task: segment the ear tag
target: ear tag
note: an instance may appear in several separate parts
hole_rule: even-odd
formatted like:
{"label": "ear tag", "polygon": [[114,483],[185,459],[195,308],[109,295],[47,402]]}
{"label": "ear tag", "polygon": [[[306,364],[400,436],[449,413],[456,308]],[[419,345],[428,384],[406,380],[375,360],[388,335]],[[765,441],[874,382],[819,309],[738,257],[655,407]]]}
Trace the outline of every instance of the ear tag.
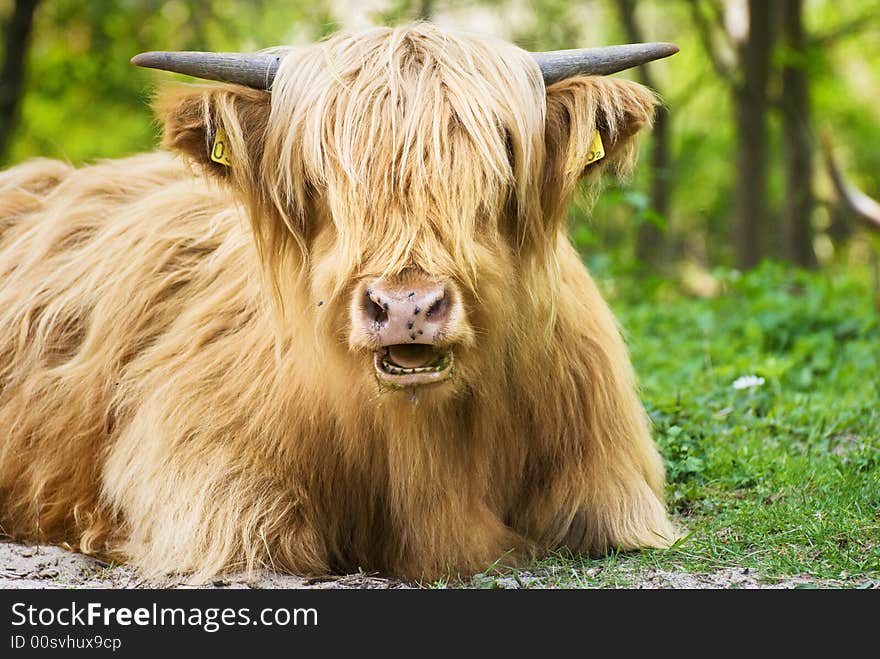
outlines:
{"label": "ear tag", "polygon": [[225,132],[222,128],[218,128],[215,134],[210,156],[211,160],[228,167],[232,165],[229,159],[228,139]]}
{"label": "ear tag", "polygon": [[588,165],[596,162],[605,156],[604,146],[601,137],[600,133],[597,129],[595,133],[590,149],[587,155],[587,159],[586,164]]}

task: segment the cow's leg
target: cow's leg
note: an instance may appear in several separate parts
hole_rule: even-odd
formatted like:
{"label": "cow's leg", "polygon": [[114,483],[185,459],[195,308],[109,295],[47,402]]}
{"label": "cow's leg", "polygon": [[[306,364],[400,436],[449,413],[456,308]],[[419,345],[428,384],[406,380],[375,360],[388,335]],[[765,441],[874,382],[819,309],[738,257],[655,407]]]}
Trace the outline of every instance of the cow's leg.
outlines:
{"label": "cow's leg", "polygon": [[457,496],[437,491],[435,499],[418,507],[408,505],[406,527],[399,530],[395,542],[398,548],[391,569],[392,573],[411,578],[431,580],[441,578],[468,578],[479,572],[504,570],[520,565],[524,557],[531,555],[532,545],[509,527],[495,512],[484,506]]}
{"label": "cow's leg", "polygon": [[[446,406],[432,406],[429,399],[410,406],[390,405],[382,410],[391,431],[376,437],[376,445],[370,452],[374,464],[382,463],[381,468],[370,468],[369,487],[381,493],[386,524],[373,539],[373,549],[382,552],[376,561],[390,574],[419,579],[468,578],[475,573],[517,565],[531,550],[530,542],[508,524],[508,502],[516,490],[522,459],[518,442],[510,446],[517,428],[503,396],[503,383],[486,394],[491,409],[484,408],[482,401],[470,399],[456,413],[450,414]],[[361,468],[369,468],[361,459]]]}
{"label": "cow's leg", "polygon": [[[679,536],[666,512],[664,501],[664,474],[662,463],[647,431],[641,408],[625,400],[626,405],[612,411],[603,406],[593,407],[588,414],[589,422],[564,424],[557,436],[542,439],[580,446],[579,455],[568,451],[548,452],[533,457],[527,465],[521,512],[514,525],[545,550],[567,548],[574,552],[601,555],[612,549],[627,550],[668,547]],[[627,406],[626,419],[620,416]]]}
{"label": "cow's leg", "polygon": [[579,423],[572,423],[568,431],[573,441],[582,442],[585,448],[581,464],[573,463],[570,468],[580,472],[559,475],[576,484],[559,508],[572,518],[564,537],[560,541],[560,546],[591,554],[603,554],[611,549],[627,550],[668,547],[678,536],[668,517],[664,500],[665,472],[662,460],[650,435],[646,415],[633,386],[628,362],[619,362],[607,355],[596,358],[594,375],[584,385],[586,393],[586,411]]}
{"label": "cow's leg", "polygon": [[568,292],[561,307],[554,340],[543,357],[546,393],[531,399],[531,449],[526,468],[517,526],[546,549],[565,547],[577,552],[600,554],[615,548],[623,550],[669,546],[678,536],[666,512],[664,501],[665,477],[663,463],[649,433],[647,417],[636,392],[629,356],[610,311],[589,279],[581,276],[577,292]]}
{"label": "cow's leg", "polygon": [[563,424],[557,436],[542,439],[579,445],[579,452],[548,452],[534,458],[528,463],[523,512],[516,525],[545,549],[565,548],[597,556],[613,549],[667,548],[678,536],[665,510],[664,497],[664,473],[661,461],[648,433],[641,408],[632,400],[618,400],[610,406],[601,403],[591,406],[579,423]]}

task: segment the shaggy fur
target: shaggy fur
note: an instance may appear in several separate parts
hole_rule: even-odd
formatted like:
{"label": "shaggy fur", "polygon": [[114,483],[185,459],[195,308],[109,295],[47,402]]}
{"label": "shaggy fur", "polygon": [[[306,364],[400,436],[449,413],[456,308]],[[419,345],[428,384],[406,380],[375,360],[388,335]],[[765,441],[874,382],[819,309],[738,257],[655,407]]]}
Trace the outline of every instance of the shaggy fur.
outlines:
{"label": "shaggy fur", "polygon": [[[335,35],[322,43],[288,52],[271,94],[229,85],[172,87],[156,101],[167,145],[187,160],[163,151],[74,169],[54,161],[32,161],[0,173],[0,526],[14,538],[66,544],[81,551],[129,560],[150,574],[182,572],[201,580],[224,571],[265,567],[308,574],[363,569],[416,578],[472,574],[500,558],[508,564],[558,548],[590,553],[667,546],[676,536],[663,507],[664,473],[635,390],[633,373],[617,325],[566,235],[566,208],[579,180],[609,166],[624,173],[632,162],[636,132],[650,123],[656,98],[647,90],[626,80],[580,76],[546,88],[530,55],[510,44],[419,26]],[[381,388],[372,370],[372,344],[351,318],[352,297],[376,278],[401,283],[427,275],[459,292],[463,319],[443,341],[454,350],[458,372],[450,382],[407,392]],[[230,137],[232,167],[207,159],[214,133],[221,126]],[[598,127],[609,156],[585,169],[587,150]]]}

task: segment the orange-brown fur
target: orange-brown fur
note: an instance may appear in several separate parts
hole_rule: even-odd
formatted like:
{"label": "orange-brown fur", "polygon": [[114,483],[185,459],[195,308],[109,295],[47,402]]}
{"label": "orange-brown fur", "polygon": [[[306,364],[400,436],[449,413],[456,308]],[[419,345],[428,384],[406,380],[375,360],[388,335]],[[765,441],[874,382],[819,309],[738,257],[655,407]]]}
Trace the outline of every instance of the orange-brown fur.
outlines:
{"label": "orange-brown fur", "polygon": [[[579,553],[666,546],[676,537],[663,505],[664,472],[636,393],[630,362],[616,323],[566,235],[565,210],[580,178],[595,181],[604,166],[626,171],[633,158],[636,132],[651,122],[655,98],[648,90],[625,80],[580,76],[545,89],[531,57],[509,44],[418,26],[335,36],[311,47],[289,51],[271,94],[228,85],[177,87],[163,93],[156,105],[165,126],[165,144],[186,159],[162,151],[75,169],[48,160],[25,163],[0,174],[0,525],[12,538],[67,543],[83,552],[122,557],[151,574],[182,572],[201,580],[224,571],[265,567],[302,573],[364,569],[417,578],[465,574],[565,547]],[[462,292],[466,319],[450,342],[459,368],[451,382],[408,394],[378,386],[368,350],[349,321],[350,296],[358,283],[378,276],[402,282],[418,273],[450,282]],[[211,138],[219,126],[229,135],[233,164],[228,169],[207,159]],[[585,168],[586,151],[598,127],[609,156]]]}

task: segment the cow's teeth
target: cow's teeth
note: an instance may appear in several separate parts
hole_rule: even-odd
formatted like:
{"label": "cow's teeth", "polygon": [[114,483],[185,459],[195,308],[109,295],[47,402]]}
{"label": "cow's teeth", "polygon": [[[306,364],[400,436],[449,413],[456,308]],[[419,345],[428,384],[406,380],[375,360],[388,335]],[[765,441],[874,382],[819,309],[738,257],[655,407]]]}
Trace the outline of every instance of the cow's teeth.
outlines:
{"label": "cow's teeth", "polygon": [[408,368],[400,367],[384,359],[382,361],[383,370],[389,373],[398,375],[407,374],[412,374],[442,371],[448,364],[448,360],[444,358],[439,363],[429,366]]}

